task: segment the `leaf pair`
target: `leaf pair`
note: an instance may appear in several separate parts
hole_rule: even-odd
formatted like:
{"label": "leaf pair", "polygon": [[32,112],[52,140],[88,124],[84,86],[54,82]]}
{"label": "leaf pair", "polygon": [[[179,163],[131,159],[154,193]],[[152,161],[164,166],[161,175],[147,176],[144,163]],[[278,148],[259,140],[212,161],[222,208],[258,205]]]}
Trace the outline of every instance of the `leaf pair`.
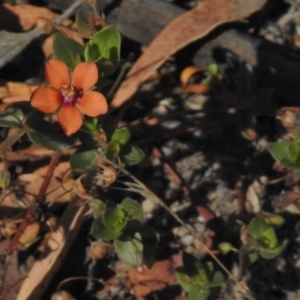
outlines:
{"label": "leaf pair", "polygon": [[120,58],[120,51],[121,39],[120,34],[114,26],[110,25],[105,27],[94,35],[88,42],[85,47],[72,39],[58,34],[54,35],[53,48],[53,57],[62,61],[72,70],[74,69],[76,65],[82,61],[97,63],[102,77],[111,75],[113,72]]}

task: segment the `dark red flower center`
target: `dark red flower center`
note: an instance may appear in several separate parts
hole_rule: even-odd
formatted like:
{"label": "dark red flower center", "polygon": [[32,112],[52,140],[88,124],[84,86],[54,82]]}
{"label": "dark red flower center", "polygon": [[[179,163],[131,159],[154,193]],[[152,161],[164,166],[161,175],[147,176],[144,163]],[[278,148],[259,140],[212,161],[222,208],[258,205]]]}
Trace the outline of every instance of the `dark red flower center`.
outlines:
{"label": "dark red flower center", "polygon": [[82,97],[84,91],[76,89],[76,87],[70,84],[69,86],[63,86],[63,87],[60,91],[63,97],[63,104],[76,104],[78,100]]}

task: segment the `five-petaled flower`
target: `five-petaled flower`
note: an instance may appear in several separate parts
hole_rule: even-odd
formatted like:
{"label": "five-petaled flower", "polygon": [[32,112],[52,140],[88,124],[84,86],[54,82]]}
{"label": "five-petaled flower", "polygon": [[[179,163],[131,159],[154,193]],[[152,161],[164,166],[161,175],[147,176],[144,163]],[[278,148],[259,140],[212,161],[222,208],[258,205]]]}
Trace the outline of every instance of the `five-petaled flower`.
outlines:
{"label": "five-petaled flower", "polygon": [[58,121],[66,134],[70,135],[79,130],[82,125],[82,120],[83,114],[91,117],[95,117],[107,113],[108,107],[105,97],[99,92],[89,90],[94,86],[98,79],[98,70],[96,64],[89,62],[82,62],[77,65],[71,75],[65,63],[59,60],[51,59],[45,64],[45,75],[47,80],[51,87],[40,87],[35,90],[31,97],[31,105],[44,113],[53,113],[58,111]]}

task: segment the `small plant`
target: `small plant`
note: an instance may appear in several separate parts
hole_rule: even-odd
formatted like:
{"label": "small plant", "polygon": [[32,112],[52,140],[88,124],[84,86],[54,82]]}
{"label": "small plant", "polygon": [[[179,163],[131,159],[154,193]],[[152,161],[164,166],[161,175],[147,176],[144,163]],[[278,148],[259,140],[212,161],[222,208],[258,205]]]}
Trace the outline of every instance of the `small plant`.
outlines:
{"label": "small plant", "polygon": [[284,140],[273,143],[269,146],[269,150],[272,155],[276,161],[280,162],[282,165],[289,169],[291,169],[296,170],[299,174],[300,168],[300,132],[299,132],[293,141],[286,141]]}
{"label": "small plant", "polygon": [[211,293],[211,289],[219,286],[223,283],[224,279],[223,275],[220,271],[216,271],[212,262],[207,262],[203,263],[198,259],[191,255],[187,253],[183,253],[183,267],[178,268],[176,272],[176,277],[179,283],[184,290],[188,292],[188,300],[204,300],[208,298]]}
{"label": "small plant", "polygon": [[156,244],[156,234],[153,228],[142,224],[143,218],[143,212],[141,206],[134,200],[129,198],[125,198],[120,205],[112,207],[106,207],[95,219],[92,225],[91,233],[96,239],[103,240],[113,240],[114,242],[115,249],[119,257],[128,263],[132,266],[137,267],[145,264],[150,266],[152,262],[151,256]]}
{"label": "small plant", "polygon": [[[277,237],[274,226],[280,226],[284,221],[282,217],[272,214],[265,214],[267,215],[254,217],[250,222],[247,228],[248,232],[248,237],[245,242],[243,246],[239,249],[239,258],[240,266],[241,270],[245,270],[248,266],[258,261],[259,257],[266,259],[272,259],[276,257],[281,254],[285,247],[284,243],[280,242]],[[225,245],[221,245],[220,250],[223,246],[223,249]],[[225,248],[229,249],[229,245]]]}
{"label": "small plant", "polygon": [[248,232],[250,237],[249,246],[254,248],[260,256],[266,259],[271,259],[279,255],[283,251],[284,247],[283,243],[279,242],[275,231],[273,226],[266,221],[263,217],[256,217],[251,220],[248,226]]}

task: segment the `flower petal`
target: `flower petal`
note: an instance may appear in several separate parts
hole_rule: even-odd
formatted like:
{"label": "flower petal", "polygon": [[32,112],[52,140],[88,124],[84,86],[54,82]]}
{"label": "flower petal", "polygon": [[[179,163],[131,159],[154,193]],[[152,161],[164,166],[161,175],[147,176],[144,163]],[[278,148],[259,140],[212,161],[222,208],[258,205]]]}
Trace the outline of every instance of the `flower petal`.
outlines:
{"label": "flower petal", "polygon": [[38,87],[33,93],[31,97],[30,102],[31,106],[43,112],[44,113],[52,113],[56,111],[61,105],[63,102],[63,96],[57,91],[52,88],[48,87]]}
{"label": "flower petal", "polygon": [[85,90],[90,88],[97,82],[98,78],[98,71],[97,67],[95,63],[88,62],[85,62],[78,64],[75,68],[72,74],[72,83],[75,87],[76,89],[81,90]]}
{"label": "flower petal", "polygon": [[79,110],[74,106],[71,104],[63,104],[58,113],[58,121],[61,126],[66,134],[67,135],[69,136],[79,130],[82,124],[82,117]]}
{"label": "flower petal", "polygon": [[51,59],[45,63],[45,75],[48,82],[51,86],[57,89],[61,89],[64,85],[68,85],[70,82],[70,76],[69,71],[65,63],[59,60],[53,59]]}
{"label": "flower petal", "polygon": [[108,111],[108,106],[107,102],[105,98],[101,93],[93,91],[89,91],[84,93],[82,97],[77,103],[77,105],[81,112],[86,115],[91,117],[95,117],[99,115],[104,114]]}

